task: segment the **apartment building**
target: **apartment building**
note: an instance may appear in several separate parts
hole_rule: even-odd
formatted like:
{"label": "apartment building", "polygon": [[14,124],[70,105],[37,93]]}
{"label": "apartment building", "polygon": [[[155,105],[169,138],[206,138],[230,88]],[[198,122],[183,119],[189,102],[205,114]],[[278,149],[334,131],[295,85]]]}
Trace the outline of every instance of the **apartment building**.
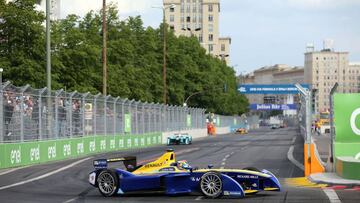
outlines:
{"label": "apartment building", "polygon": [[[163,5],[168,8],[165,11],[165,19],[167,23],[177,36],[181,35],[188,36],[196,36],[201,44],[206,50],[209,53],[223,60],[228,64],[230,63],[230,51],[231,37],[220,37],[219,28],[220,0],[163,0]],[[174,3],[175,8],[169,7]]]}
{"label": "apartment building", "polygon": [[315,107],[316,113],[330,109],[329,98],[331,89],[337,81],[338,85],[339,83],[338,92],[351,93],[358,92],[360,71],[360,66],[357,64],[350,65],[348,58],[349,52],[337,52],[330,49],[324,49],[320,51],[313,51],[305,53],[305,83],[309,83],[315,92]]}

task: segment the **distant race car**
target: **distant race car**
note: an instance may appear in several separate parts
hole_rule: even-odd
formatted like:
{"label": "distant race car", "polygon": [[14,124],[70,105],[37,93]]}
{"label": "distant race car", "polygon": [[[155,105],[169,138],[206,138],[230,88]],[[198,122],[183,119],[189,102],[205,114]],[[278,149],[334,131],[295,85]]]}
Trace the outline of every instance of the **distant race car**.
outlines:
{"label": "distant race car", "polygon": [[183,144],[188,145],[192,143],[192,136],[186,133],[182,133],[184,134],[176,134],[170,135],[167,139],[167,145],[169,145],[178,144],[176,145]]}
{"label": "distant race car", "polygon": [[278,124],[273,124],[272,126],[271,124],[271,129],[279,129],[280,127],[280,125]]}
{"label": "distant race car", "polygon": [[243,128],[239,128],[235,130],[235,133],[243,134],[247,134],[248,133],[247,129]]}
{"label": "distant race car", "polygon": [[[89,181],[92,186],[97,187],[102,195],[106,197],[117,195],[124,195],[134,193],[160,191],[167,195],[198,194],[202,194],[209,198],[218,198],[222,196],[243,197],[248,194],[253,194],[262,191],[281,191],[281,186],[277,178],[270,172],[264,169],[261,171],[255,168],[233,169],[212,169],[211,164],[205,169],[192,168],[186,161],[176,161],[174,150],[168,150],[164,154],[155,161],[142,165],[136,166],[136,157],[131,157],[108,159],[100,159],[93,162],[95,169],[89,175]],[[109,162],[123,162],[127,170],[118,168],[114,169],[108,168]]]}

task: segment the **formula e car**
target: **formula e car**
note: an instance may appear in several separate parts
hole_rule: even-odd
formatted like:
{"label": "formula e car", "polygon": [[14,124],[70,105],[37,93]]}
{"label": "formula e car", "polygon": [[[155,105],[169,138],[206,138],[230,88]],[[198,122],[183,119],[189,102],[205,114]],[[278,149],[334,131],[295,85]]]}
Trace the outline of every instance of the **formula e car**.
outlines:
{"label": "formula e car", "polygon": [[192,143],[192,136],[186,133],[182,133],[184,134],[174,134],[168,137],[167,140],[167,145],[169,145],[178,144],[176,145],[183,144],[188,145]]}
{"label": "formula e car", "polygon": [[235,130],[235,133],[243,134],[247,134],[248,133],[247,129],[243,128],[239,128]]}
{"label": "formula e car", "polygon": [[[281,186],[277,178],[270,172],[264,169],[260,171],[254,168],[236,169],[212,169],[211,164],[205,169],[192,168],[186,161],[176,161],[174,150],[166,150],[168,151],[155,161],[142,165],[136,166],[136,157],[129,157],[109,159],[100,159],[93,162],[95,169],[89,175],[89,181],[92,186],[97,187],[102,195],[106,197],[117,195],[124,195],[133,193],[158,191],[163,192],[167,195],[202,194],[209,198],[218,198],[222,196],[243,197],[247,194],[256,193],[260,191],[281,191]],[[108,163],[112,162],[123,162],[125,166],[126,170],[118,168],[114,169],[108,168]]]}

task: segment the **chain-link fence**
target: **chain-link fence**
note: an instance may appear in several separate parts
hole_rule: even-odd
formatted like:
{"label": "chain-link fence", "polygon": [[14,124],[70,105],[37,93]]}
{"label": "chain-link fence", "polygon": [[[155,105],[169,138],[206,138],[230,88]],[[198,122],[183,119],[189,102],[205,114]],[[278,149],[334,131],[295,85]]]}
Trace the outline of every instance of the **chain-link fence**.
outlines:
{"label": "chain-link fence", "polygon": [[[1,85],[0,110],[0,142],[16,142],[53,139],[69,138],[85,136],[102,135],[143,134],[157,132],[162,132],[188,130],[193,129],[206,128],[206,120],[205,109],[184,107],[142,102],[110,96],[104,96],[100,94],[94,95],[89,93],[69,92],[62,90],[48,92],[46,88],[40,89],[35,89],[27,85],[23,87],[17,87],[8,82]],[[216,115],[219,119],[218,127],[231,126],[244,122],[243,118],[230,116],[222,116]]]}

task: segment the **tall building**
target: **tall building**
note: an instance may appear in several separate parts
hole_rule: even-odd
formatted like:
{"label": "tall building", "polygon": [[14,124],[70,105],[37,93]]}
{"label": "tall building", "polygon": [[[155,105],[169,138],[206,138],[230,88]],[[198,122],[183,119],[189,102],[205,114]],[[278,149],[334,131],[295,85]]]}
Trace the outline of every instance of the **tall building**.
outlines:
{"label": "tall building", "polygon": [[193,35],[197,37],[202,46],[206,49],[207,53],[209,53],[221,59],[226,61],[229,65],[231,37],[220,37],[219,30],[219,22],[220,4],[220,0],[164,0],[163,3],[166,8],[172,4],[177,6],[174,8],[169,8],[165,10],[165,18],[167,23],[177,36],[182,35],[189,36]]}
{"label": "tall building", "polygon": [[324,49],[320,51],[309,50],[305,54],[305,83],[309,83],[315,92],[315,109],[316,113],[326,111],[330,108],[329,99],[330,91],[336,82],[340,85],[338,88],[339,92],[349,93],[358,92],[359,79],[360,73],[360,66],[356,65],[349,65],[348,56],[348,52],[337,52],[335,51],[324,43]]}

